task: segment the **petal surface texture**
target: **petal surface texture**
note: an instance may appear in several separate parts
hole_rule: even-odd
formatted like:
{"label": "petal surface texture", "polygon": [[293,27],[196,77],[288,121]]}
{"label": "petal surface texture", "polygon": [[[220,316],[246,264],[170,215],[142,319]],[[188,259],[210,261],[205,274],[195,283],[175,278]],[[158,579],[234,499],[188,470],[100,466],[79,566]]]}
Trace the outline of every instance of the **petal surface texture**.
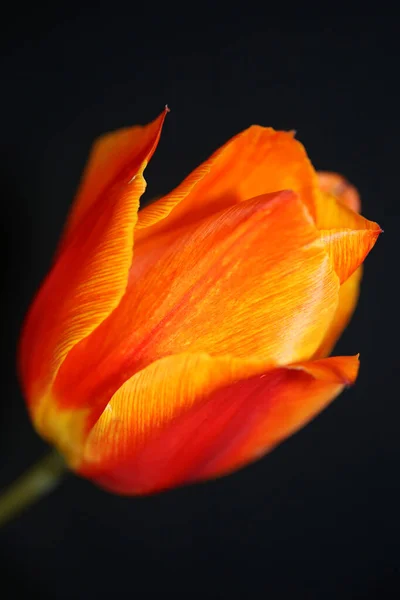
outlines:
{"label": "petal surface texture", "polygon": [[358,368],[358,357],[337,357],[299,364],[263,372],[262,365],[229,358],[213,358],[207,355],[184,354],[161,359],[135,375],[115,394],[87,440],[80,472],[110,490],[120,493],[133,494],[149,493],[185,483],[222,475],[260,457],[304,425],[326,406],[344,387],[356,379]]}

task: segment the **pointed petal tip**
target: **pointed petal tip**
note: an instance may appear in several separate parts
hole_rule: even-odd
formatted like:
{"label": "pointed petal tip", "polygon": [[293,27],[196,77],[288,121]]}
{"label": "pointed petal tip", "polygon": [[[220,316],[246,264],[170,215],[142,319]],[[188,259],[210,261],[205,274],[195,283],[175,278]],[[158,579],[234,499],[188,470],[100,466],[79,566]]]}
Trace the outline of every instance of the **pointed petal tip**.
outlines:
{"label": "pointed petal tip", "polygon": [[156,128],[157,133],[158,133],[157,137],[157,141],[159,140],[159,136],[161,132],[166,117],[170,110],[169,106],[166,104],[164,108],[160,114],[152,121],[152,123]]}
{"label": "pointed petal tip", "polygon": [[351,224],[345,223],[342,228],[326,229],[320,230],[321,238],[333,262],[334,268],[342,285],[357,270],[364,261],[374,246],[382,230],[378,224],[363,217],[357,216],[359,223]]}
{"label": "pointed petal tip", "polygon": [[[154,124],[158,124],[159,126],[159,133],[161,133],[162,128],[165,121],[165,119],[170,110],[169,106],[166,104],[163,110],[159,115],[154,121]],[[159,140],[159,135],[158,138]]]}
{"label": "pointed petal tip", "polygon": [[357,353],[357,354],[349,358],[354,360],[348,364],[348,368],[343,371],[344,376],[343,380],[346,387],[350,387],[350,386],[354,385],[358,375],[360,366],[360,362],[359,358],[361,353]]}
{"label": "pointed petal tip", "polygon": [[[373,243],[374,244],[380,235],[384,232],[382,228],[376,223],[371,221],[371,223],[370,221],[371,227],[367,230],[370,236]],[[372,250],[372,245],[371,248]]]}
{"label": "pointed petal tip", "polygon": [[376,223],[371,221],[372,222],[369,222],[371,228],[367,230],[365,230],[365,234],[369,237],[369,244],[366,245],[366,249],[365,258],[369,253],[372,249],[377,241],[380,235],[384,232],[382,228]]}

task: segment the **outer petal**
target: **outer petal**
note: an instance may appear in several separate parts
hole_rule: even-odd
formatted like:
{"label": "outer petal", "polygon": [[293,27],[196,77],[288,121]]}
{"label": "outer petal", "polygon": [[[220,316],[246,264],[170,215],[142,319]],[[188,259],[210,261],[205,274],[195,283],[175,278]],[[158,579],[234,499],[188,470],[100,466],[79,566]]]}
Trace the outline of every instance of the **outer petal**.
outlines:
{"label": "outer petal", "polygon": [[315,201],[314,197],[318,191],[318,181],[314,170],[301,143],[295,140],[292,133],[282,132],[258,126],[253,126],[233,138],[212,155],[210,159],[195,170],[179,187],[163,198],[140,211],[137,229],[137,239],[140,240],[161,232],[186,225],[235,204],[259,195],[284,190],[291,190],[299,194],[312,214]]}
{"label": "outer petal", "polygon": [[135,257],[127,292],[116,310],[92,334],[73,349],[62,366],[54,386],[54,393],[63,407],[90,407],[95,419],[101,413],[113,393],[132,375],[163,356],[185,352],[230,355],[241,358],[260,357],[267,364],[284,364],[309,358],[317,350],[336,310],[339,284],[313,222],[301,201],[289,191],[275,195],[263,196],[230,208],[182,232],[158,239],[157,256],[152,258],[142,244]]}
{"label": "outer petal", "polygon": [[226,358],[213,359],[206,355],[179,355],[162,359],[128,380],[113,397],[87,440],[83,461],[78,468],[80,473],[112,491],[128,494],[148,493],[189,482],[222,475],[258,458],[304,425],[326,406],[345,386],[355,380],[358,368],[357,357],[337,357],[263,372],[262,365]]}
{"label": "outer petal", "polygon": [[[140,197],[145,187],[143,171],[157,144],[165,114],[162,114],[156,121],[138,131],[135,140],[136,145],[132,152],[130,161],[103,178],[100,163],[93,164],[84,193],[73,211],[69,239],[63,246],[53,267],[35,299],[25,324],[20,347],[20,369],[25,392],[37,427],[44,433],[56,423],[44,423],[51,384],[69,351],[81,340],[91,333],[110,313],[118,304],[125,291],[132,259],[133,237]],[[96,164],[98,177],[102,181],[100,186],[94,176]],[[91,181],[94,187],[89,186]]]}

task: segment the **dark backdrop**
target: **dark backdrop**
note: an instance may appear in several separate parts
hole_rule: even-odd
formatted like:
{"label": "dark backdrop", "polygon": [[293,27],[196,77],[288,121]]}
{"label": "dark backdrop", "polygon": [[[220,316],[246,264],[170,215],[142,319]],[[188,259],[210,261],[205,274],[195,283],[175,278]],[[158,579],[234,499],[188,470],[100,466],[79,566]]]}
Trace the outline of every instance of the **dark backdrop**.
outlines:
{"label": "dark backdrop", "polygon": [[172,4],[122,7],[112,1],[91,10],[73,5],[9,9],[2,22],[0,167],[2,199],[2,371],[0,461],[0,485],[6,485],[47,450],[30,426],[15,374],[15,346],[23,314],[49,263],[91,142],[100,133],[130,124],[149,122],[168,103],[171,108],[158,152],[146,173],[149,198],[167,191],[228,137],[253,123],[295,130],[318,168],[343,172],[361,189],[364,214],[386,229],[366,263],[363,291],[356,315],[337,348],[337,353],[350,354],[360,351],[362,363],[359,381],[311,424],[258,463],[224,479],[147,498],[121,498],[104,493],[87,482],[70,476],[57,490],[0,532],[0,597],[83,598],[111,597],[144,598],[157,596],[325,599],[400,598],[399,499],[398,299],[399,145],[398,33],[395,16],[306,16],[304,12],[279,17],[268,15],[265,3],[260,14],[231,6],[224,14],[202,2],[177,11]]}

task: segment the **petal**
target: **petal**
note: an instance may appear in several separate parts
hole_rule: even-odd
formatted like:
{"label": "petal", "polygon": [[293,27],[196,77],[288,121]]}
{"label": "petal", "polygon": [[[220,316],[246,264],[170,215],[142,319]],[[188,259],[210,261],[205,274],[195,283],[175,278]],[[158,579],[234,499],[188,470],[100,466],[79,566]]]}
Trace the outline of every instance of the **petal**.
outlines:
{"label": "petal", "polygon": [[[350,320],[358,301],[360,284],[363,270],[360,265],[341,286],[339,294],[339,300],[336,314],[323,342],[316,354],[315,358],[329,355],[338,339]],[[359,212],[361,205],[359,195],[355,187],[338,174],[326,172],[319,172],[318,177],[320,188],[324,193],[322,197],[327,206],[330,207],[330,220],[326,219],[325,226],[333,229],[341,223],[340,215],[335,215],[336,203],[329,196],[333,197],[341,204],[355,212]],[[368,224],[366,228],[362,226],[365,221],[357,219],[352,212],[345,211],[345,218],[351,229],[354,225],[364,231],[375,224]],[[366,233],[364,241],[368,242],[368,236],[373,234]],[[358,256],[358,260],[363,257],[362,251]]]}
{"label": "petal", "polygon": [[333,320],[320,347],[313,358],[318,358],[328,356],[331,352],[341,334],[348,324],[353,314],[357,304],[362,276],[363,268],[361,266],[340,286],[338,306]]}
{"label": "petal", "polygon": [[[128,162],[116,172],[113,179],[106,178],[99,187],[94,176],[94,163],[90,171],[89,181],[93,181],[93,195],[88,187],[72,214],[71,231],[68,242],[64,244],[51,270],[34,301],[25,323],[20,346],[20,368],[26,396],[31,407],[36,425],[41,430],[53,427],[55,423],[42,424],[51,385],[62,363],[70,350],[81,340],[90,334],[110,313],[118,304],[125,291],[133,253],[133,237],[140,197],[145,187],[143,171],[157,144],[165,114],[157,119],[134,136],[136,145]],[[102,179],[101,164],[97,163],[99,179]]]}
{"label": "petal", "polygon": [[344,387],[356,379],[358,368],[358,357],[338,357],[262,372],[262,365],[226,358],[212,358],[206,355],[180,355],[161,359],[126,382],[114,396],[87,439],[83,461],[78,468],[80,473],[112,491],[127,494],[140,494],[149,493],[185,483],[223,475],[260,457],[303,426],[326,406]]}
{"label": "petal", "polygon": [[361,204],[359,195],[355,187],[348,182],[345,178],[338,174],[330,172],[317,172],[318,180],[320,188],[322,191],[334,196],[337,200],[355,212],[360,212]]}
{"label": "petal", "polygon": [[283,364],[309,359],[319,347],[336,310],[339,284],[313,223],[302,202],[292,192],[282,192],[241,203],[188,228],[179,235],[171,234],[159,239],[156,258],[150,258],[145,245],[141,244],[136,253],[126,294],[117,308],[92,334],[73,349],[62,366],[54,386],[54,391],[63,407],[90,407],[98,417],[114,392],[132,375],[163,356],[185,352],[230,355],[240,358],[259,357],[267,364]]}
{"label": "petal", "polygon": [[233,138],[213,154],[210,159],[197,168],[180,186],[166,196],[140,211],[137,229],[137,239],[140,240],[158,233],[192,223],[206,216],[253,197],[282,190],[291,190],[299,194],[312,214],[318,185],[316,174],[301,143],[295,140],[292,133],[281,132],[259,126],[252,126]]}
{"label": "petal", "polygon": [[316,224],[320,232],[321,238],[332,260],[333,265],[341,283],[345,282],[361,264],[376,242],[379,235],[382,231],[378,224],[368,220],[347,207],[332,196],[321,193],[316,206]]}

